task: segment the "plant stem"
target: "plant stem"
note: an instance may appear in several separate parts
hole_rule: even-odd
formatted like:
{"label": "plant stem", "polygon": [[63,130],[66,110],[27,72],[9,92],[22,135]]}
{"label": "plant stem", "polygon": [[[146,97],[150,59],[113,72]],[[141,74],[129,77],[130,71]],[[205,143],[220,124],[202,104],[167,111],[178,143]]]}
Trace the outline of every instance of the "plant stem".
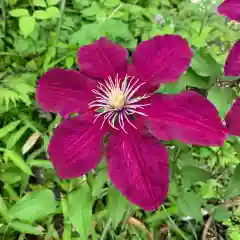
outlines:
{"label": "plant stem", "polygon": [[167,216],[174,228],[177,233],[185,240],[189,240],[184,234],[177,226],[169,215],[165,207],[164,206],[163,204],[162,206],[161,206],[163,210]]}
{"label": "plant stem", "polygon": [[55,43],[57,46],[58,39],[60,34],[62,22],[63,17],[66,3],[66,0],[62,0],[61,2],[60,9],[60,16],[56,32],[56,38]]}
{"label": "plant stem", "polygon": [[105,226],[101,235],[100,240],[104,240],[106,237],[108,231],[110,227],[112,221],[111,218],[109,218]]}

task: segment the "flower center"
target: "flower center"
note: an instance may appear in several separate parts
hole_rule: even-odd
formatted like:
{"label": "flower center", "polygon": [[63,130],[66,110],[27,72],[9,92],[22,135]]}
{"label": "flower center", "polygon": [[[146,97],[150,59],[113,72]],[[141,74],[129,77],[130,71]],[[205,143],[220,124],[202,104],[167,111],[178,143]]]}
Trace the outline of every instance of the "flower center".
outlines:
{"label": "flower center", "polygon": [[111,106],[116,109],[120,109],[123,108],[123,107],[125,103],[125,97],[123,92],[119,89],[114,89],[113,91],[112,89],[111,95],[110,93],[109,99],[108,101]]}
{"label": "flower center", "polygon": [[148,98],[149,96],[145,94],[142,96],[135,96],[140,87],[146,83],[139,83],[139,79],[132,77],[126,75],[123,79],[119,78],[118,75],[113,79],[110,77],[102,83],[103,82],[99,82],[97,88],[91,91],[96,95],[96,99],[89,104],[89,108],[94,108],[96,113],[94,123],[99,117],[103,117],[103,121],[101,127],[101,129],[106,121],[113,129],[119,130],[118,125],[126,134],[125,124],[127,123],[136,129],[136,126],[132,123],[133,117],[136,114],[146,116],[146,114],[141,111],[144,107],[150,105],[146,103],[139,103],[144,99]]}

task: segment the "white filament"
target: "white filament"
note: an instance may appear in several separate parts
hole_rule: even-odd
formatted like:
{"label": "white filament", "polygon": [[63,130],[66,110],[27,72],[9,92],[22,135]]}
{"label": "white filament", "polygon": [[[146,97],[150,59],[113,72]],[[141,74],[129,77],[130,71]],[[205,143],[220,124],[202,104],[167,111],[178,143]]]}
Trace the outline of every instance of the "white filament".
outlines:
{"label": "white filament", "polygon": [[[137,129],[135,125],[130,121],[129,116],[136,114],[144,116],[148,116],[143,112],[138,110],[143,109],[150,104],[141,104],[138,102],[149,97],[150,96],[146,95],[146,94],[142,96],[134,97],[135,94],[144,83],[138,84],[140,80],[126,75],[123,79],[119,79],[118,74],[115,79],[112,79],[110,75],[107,80],[104,81],[104,83],[98,82],[97,88],[91,91],[96,95],[96,100],[89,103],[89,108],[95,108],[96,113],[94,121],[94,124],[98,118],[102,116],[103,118],[101,128],[103,127],[106,121],[113,129],[120,130],[116,126],[117,122],[121,128],[126,134],[127,132],[125,128],[126,122],[134,128]],[[124,104],[122,108],[116,108],[112,107],[109,103],[109,99],[111,96],[112,92],[116,91],[117,90],[124,94]]]}

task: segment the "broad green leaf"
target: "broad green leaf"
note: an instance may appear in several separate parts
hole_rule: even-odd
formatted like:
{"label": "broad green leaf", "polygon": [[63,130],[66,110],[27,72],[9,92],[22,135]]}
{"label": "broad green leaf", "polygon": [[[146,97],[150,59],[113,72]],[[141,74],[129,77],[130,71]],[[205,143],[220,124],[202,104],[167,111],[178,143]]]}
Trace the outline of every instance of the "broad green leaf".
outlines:
{"label": "broad green leaf", "polygon": [[14,164],[24,172],[28,174],[28,175],[32,175],[32,173],[31,169],[24,160],[19,154],[15,152],[10,150],[6,150],[5,152],[5,156],[11,160]]}
{"label": "broad green leaf", "polygon": [[37,191],[29,193],[22,198],[10,209],[8,213],[10,218],[12,219],[16,219],[28,221],[32,222],[39,219],[43,218],[51,214],[55,213],[56,209],[56,203],[55,199],[54,194],[51,190],[47,189],[42,189]]}
{"label": "broad green leaf", "polygon": [[102,34],[100,30],[100,24],[96,23],[91,23],[89,24],[85,24],[77,31],[69,37],[70,44],[74,44],[83,45],[89,44],[96,40],[100,37],[102,36]]}
{"label": "broad green leaf", "polygon": [[226,198],[232,198],[236,196],[239,196],[240,194],[240,183],[239,185],[240,181],[240,163],[236,166],[233,176],[231,178],[226,190],[225,195]]}
{"label": "broad green leaf", "polygon": [[[128,24],[124,23],[121,21],[113,19],[108,19],[103,23],[101,27],[102,31],[103,32],[105,36],[107,36],[111,39],[116,41],[117,39],[118,38],[123,39],[126,41],[133,39],[132,33],[129,31]],[[117,31],[115,30],[118,29]]]}
{"label": "broad green leaf", "polygon": [[185,188],[188,188],[193,184],[197,182],[204,182],[211,178],[211,173],[201,168],[195,167],[197,166],[185,165],[181,170],[182,176],[182,180]]}
{"label": "broad green leaf", "polygon": [[191,66],[193,69],[198,75],[207,77],[208,76],[218,76],[221,72],[221,66],[220,64],[216,62],[214,58],[208,54],[201,52],[203,51],[198,52],[196,50],[193,58],[191,62]]}
{"label": "broad green leaf", "polygon": [[28,126],[24,126],[19,129],[19,130],[12,134],[11,135],[8,139],[6,144],[7,148],[7,149],[11,149],[12,148],[16,145],[20,138],[21,138],[28,128]]}
{"label": "broad green leaf", "polygon": [[165,84],[162,86],[164,86],[162,91],[164,92],[162,93],[169,94],[175,94],[179,93],[185,89],[186,87],[186,82],[181,80],[174,82]]}
{"label": "broad green leaf", "polygon": [[215,208],[213,216],[216,221],[220,221],[220,222],[228,220],[228,219],[230,216],[230,215],[226,207],[222,206],[219,206]]}
{"label": "broad green leaf", "polygon": [[17,231],[20,232],[27,234],[40,235],[38,236],[43,235],[44,229],[42,226],[38,225],[39,226],[34,226],[29,224],[18,221],[12,221],[7,225],[11,228],[12,228]]}
{"label": "broad green leaf", "polygon": [[200,222],[202,222],[203,218],[201,210],[201,200],[200,196],[193,192],[186,192],[179,196],[179,197],[177,201],[177,206],[180,212],[187,216],[193,217],[194,219]]}
{"label": "broad green leaf", "polygon": [[128,202],[124,196],[112,185],[113,186],[109,187],[108,194],[108,209],[109,215],[112,221],[112,224],[113,228],[116,228],[121,220],[122,220],[124,214],[127,208],[128,204]]}
{"label": "broad green leaf", "polygon": [[12,17],[16,17],[29,16],[29,13],[27,9],[23,8],[15,8],[17,9],[12,9],[14,10],[9,11],[9,13]]}
{"label": "broad green leaf", "polygon": [[30,16],[24,16],[19,19],[19,25],[21,32],[24,36],[25,37],[29,36],[34,30],[35,28],[36,22],[34,17]]}
{"label": "broad green leaf", "polygon": [[190,67],[187,72],[177,81],[180,81],[185,82],[186,85],[192,87],[203,88],[203,89],[207,88],[208,84],[208,79],[204,77],[202,77],[196,74],[195,71],[193,71]]}
{"label": "broad green leaf", "polygon": [[87,183],[84,183],[80,188],[73,192],[69,194],[68,198],[69,212],[69,218],[72,224],[74,225],[81,236],[81,239],[83,239],[87,240],[88,238],[89,232],[92,226],[92,200],[91,191]]}
{"label": "broad green leaf", "polygon": [[104,169],[100,171],[94,179],[94,182],[92,188],[92,196],[96,196],[96,197],[100,194],[104,184],[107,180],[107,173],[106,169]]}
{"label": "broad green leaf", "polygon": [[5,136],[9,133],[16,129],[16,128],[19,124],[21,121],[19,120],[15,120],[17,121],[14,121],[10,123],[2,128],[0,128],[0,138],[4,137]]}
{"label": "broad green leaf", "polygon": [[217,86],[213,86],[208,93],[208,98],[216,107],[221,117],[224,118],[231,107],[233,101],[236,97],[236,93],[233,89],[229,88],[222,88]]}
{"label": "broad green leaf", "polygon": [[47,7],[46,12],[48,17],[51,18],[56,18],[60,17],[60,12],[58,8],[53,6],[48,8]]}
{"label": "broad green leaf", "polygon": [[61,1],[59,0],[45,0],[47,1],[47,5],[50,6],[56,5]]}
{"label": "broad green leaf", "polygon": [[45,0],[33,0],[33,4],[34,6],[43,7],[47,7]]}
{"label": "broad green leaf", "polygon": [[33,16],[34,18],[43,20],[51,18],[50,16],[49,18],[49,16],[45,10],[36,10],[33,14]]}

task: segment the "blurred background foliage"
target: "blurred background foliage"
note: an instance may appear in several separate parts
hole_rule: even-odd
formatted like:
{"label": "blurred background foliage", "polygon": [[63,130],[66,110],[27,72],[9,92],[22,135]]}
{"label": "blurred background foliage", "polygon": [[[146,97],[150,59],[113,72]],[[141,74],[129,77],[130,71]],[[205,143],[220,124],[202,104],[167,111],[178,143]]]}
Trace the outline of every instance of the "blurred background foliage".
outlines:
{"label": "blurred background foliage", "polygon": [[131,55],[138,43],[159,34],[179,34],[187,39],[195,53],[191,66],[178,82],[162,85],[158,91],[162,93],[177,93],[187,89],[192,89],[206,96],[215,104],[223,118],[234,100],[239,94],[239,78],[223,77],[223,66],[228,52],[234,42],[240,38],[240,25],[217,14],[216,7],[221,1],[215,0],[73,0],[1,0],[0,33],[0,213],[0,239],[12,240],[37,239],[61,239],[65,240],[78,239],[172,239],[223,239],[240,240],[240,138],[230,136],[222,148],[197,147],[175,142],[166,143],[170,150],[171,183],[168,198],[163,206],[156,212],[146,212],[130,204],[109,182],[104,159],[96,170],[83,177],[71,180],[59,180],[47,155],[47,147],[54,128],[62,121],[59,116],[41,111],[34,98],[37,81],[40,75],[52,67],[77,68],[76,54],[79,46],[90,43],[102,36],[106,36],[110,39],[128,48]]}

